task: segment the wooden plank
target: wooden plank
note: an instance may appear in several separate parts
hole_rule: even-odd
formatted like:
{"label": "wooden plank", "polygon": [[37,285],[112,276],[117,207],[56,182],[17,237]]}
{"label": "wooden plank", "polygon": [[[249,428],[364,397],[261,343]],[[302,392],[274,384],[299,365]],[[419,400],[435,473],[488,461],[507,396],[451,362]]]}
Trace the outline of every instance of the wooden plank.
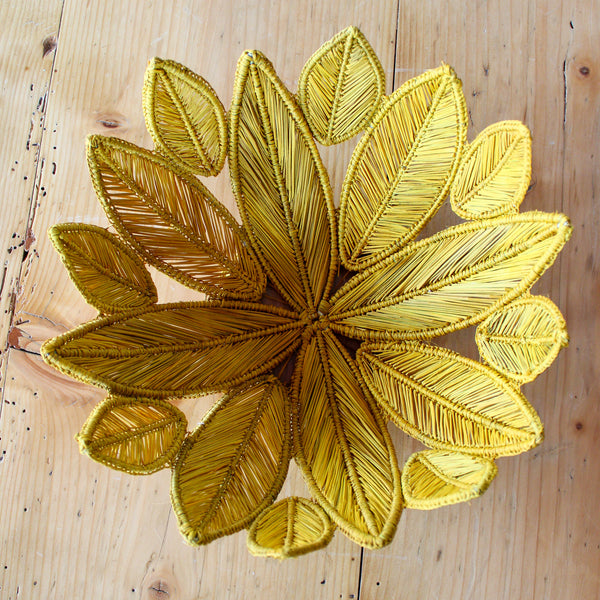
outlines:
{"label": "wooden plank", "polygon": [[[93,406],[104,395],[89,386],[80,385],[46,367],[36,354],[43,340],[93,317],[94,313],[77,294],[44,233],[52,223],[75,220],[108,225],[95,199],[85,164],[84,139],[89,132],[116,135],[145,146],[151,146],[143,121],[140,98],[146,61],[155,54],[183,62],[209,80],[227,107],[230,101],[236,61],[243,48],[259,48],[272,59],[282,78],[293,90],[304,61],[323,42],[350,23],[358,24],[374,45],[391,78],[397,10],[396,2],[372,2],[366,11],[362,3],[303,1],[294,3],[216,2],[95,2],[66,1],[47,117],[48,128],[41,151],[46,160],[39,181],[46,191],[31,226],[35,239],[35,257],[22,282],[23,292],[17,306],[4,415],[1,422],[2,478],[15,484],[0,486],[0,499],[5,515],[0,524],[1,593],[8,598],[128,597],[145,599],[214,597],[275,600],[298,588],[309,597],[335,600],[357,598],[361,549],[339,534],[325,551],[282,564],[248,555],[243,532],[199,550],[186,546],[178,533],[168,499],[169,479],[165,472],[143,479],[116,473],[79,456],[73,438]],[[200,296],[158,276],[160,300],[176,300]],[[181,403],[192,426],[200,420],[211,399]],[[233,210],[233,202],[226,175],[211,184],[216,194]],[[326,156],[339,190],[343,162],[347,162],[351,148],[342,157]],[[286,484],[284,493],[308,494],[296,474]]]}
{"label": "wooden plank", "polygon": [[[552,368],[523,390],[545,422],[546,438],[542,446],[527,454],[498,461],[499,475],[484,497],[470,503],[431,512],[405,511],[393,544],[380,552],[364,552],[361,598],[367,600],[398,598],[522,598],[547,599],[596,597],[600,588],[600,529],[595,518],[600,482],[600,473],[590,465],[598,437],[599,410],[597,401],[599,320],[598,315],[598,190],[600,119],[598,32],[598,2],[525,2],[449,3],[404,1],[399,16],[396,84],[444,60],[454,66],[462,80],[471,118],[469,139],[490,123],[504,119],[522,119],[533,133],[533,186],[524,203],[523,210],[564,211],[573,220],[574,234],[557,263],[533,290],[551,297],[565,313],[572,342]],[[468,354],[473,354],[472,331],[460,337],[455,347]],[[404,461],[418,446],[409,442],[402,448],[402,435],[397,432],[394,439]],[[443,211],[435,229],[456,221]]]}
{"label": "wooden plank", "polygon": [[30,213],[34,213],[39,194],[45,194],[45,189],[40,189],[38,167],[41,161],[40,144],[44,132],[56,43],[63,1],[55,0],[48,2],[0,3],[0,21],[3,31],[0,37],[0,70],[2,74],[0,105],[3,117],[0,126],[0,166],[0,197],[3,209],[0,218],[0,335],[0,361],[10,341],[7,337],[11,323],[16,299],[20,292],[19,279],[22,269],[27,270],[34,254],[34,233],[29,225]]}

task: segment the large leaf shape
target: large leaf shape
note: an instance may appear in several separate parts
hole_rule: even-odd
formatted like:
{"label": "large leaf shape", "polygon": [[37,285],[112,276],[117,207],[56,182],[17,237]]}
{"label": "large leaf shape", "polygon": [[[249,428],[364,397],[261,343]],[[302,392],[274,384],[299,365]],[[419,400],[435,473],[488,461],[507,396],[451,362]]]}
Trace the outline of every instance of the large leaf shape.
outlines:
{"label": "large leaf shape", "polygon": [[130,398],[109,395],[90,415],[77,437],[81,452],[87,454],[93,459],[112,468],[134,474],[149,474],[167,466],[178,452],[186,432],[187,422],[185,415],[178,409],[169,403],[160,399]]}
{"label": "large leaf shape", "polygon": [[363,130],[369,123],[385,92],[385,77],[382,66],[372,48],[362,33],[355,27],[348,27],[322,46],[307,62],[300,76],[298,88],[298,100],[310,127],[317,140],[323,144],[328,145],[344,142]]}
{"label": "large leaf shape", "polygon": [[409,458],[402,471],[402,488],[407,508],[426,510],[434,509],[443,506],[471,500],[484,493],[497,473],[497,467],[492,460],[484,458],[460,453],[437,450],[426,450],[414,454]]}
{"label": "large leaf shape", "polygon": [[396,425],[413,437],[434,448],[456,451],[490,457],[515,454],[528,450],[543,440],[543,427],[537,414],[522,394],[494,370],[446,349],[415,342],[400,342],[393,344],[363,344],[357,354],[357,362],[371,392]]}
{"label": "large leaf shape", "polygon": [[242,229],[228,212],[195,177],[188,174],[160,156],[122,140],[91,135],[88,139],[88,162],[96,192],[109,218],[124,239],[129,242],[146,261],[184,285],[213,295],[239,299],[258,299],[265,287],[265,278],[260,266],[249,249]]}
{"label": "large leaf shape", "polygon": [[269,370],[284,359],[299,345],[302,324],[294,313],[263,305],[231,302],[199,302],[156,305],[150,308],[96,319],[45,343],[41,355],[49,364],[71,376],[123,395],[162,396],[187,396],[229,389]]}
{"label": "large leaf shape", "polygon": [[321,299],[328,293],[337,268],[335,214],[328,177],[307,124],[293,97],[277,76],[270,62],[258,51],[247,51],[241,57],[238,65],[230,114],[230,166],[232,183],[244,225],[270,278],[282,295],[293,307],[315,313]]}
{"label": "large leaf shape", "polygon": [[449,228],[429,238],[411,244],[382,263],[355,276],[332,298],[329,316],[333,328],[347,335],[361,339],[421,339],[442,335],[478,322],[528,289],[552,263],[571,233],[569,222],[563,215],[532,212],[464,224]]}
{"label": "large leaf shape", "polygon": [[460,82],[448,66],[444,65],[405,83],[382,104],[368,130],[355,149],[344,182],[340,205],[340,258],[347,269],[362,269],[373,264],[396,251],[417,234],[438,209],[446,195],[459,163],[466,139],[467,113]]}
{"label": "large leaf shape", "polygon": [[247,544],[251,553],[257,556],[269,556],[274,558],[283,559],[299,556],[322,548],[328,544],[334,533],[335,527],[327,515],[319,505],[306,499],[298,497],[287,497],[264,510],[252,524],[248,533]]}
{"label": "large leaf shape", "polygon": [[551,364],[558,354],[561,348],[568,344],[568,337],[565,322],[558,308],[546,297],[525,295],[498,311],[493,313],[477,328],[476,339],[481,356],[492,366],[519,383],[531,381]]}
{"label": "large leaf shape", "polygon": [[399,474],[394,449],[382,416],[368,393],[352,359],[330,331],[318,330],[301,349],[294,380],[295,417],[294,422],[295,456],[312,494],[341,530],[354,541],[366,547],[375,548],[391,542],[401,511],[402,503]]}
{"label": "large leaf shape", "polygon": [[172,483],[172,501],[182,534],[193,544],[206,544],[215,539],[246,528],[275,498],[286,476],[290,455],[290,411],[286,391],[282,384],[272,377],[255,381],[232,391],[222,398],[204,418],[200,426],[186,439],[173,470]]}
{"label": "large leaf shape", "polygon": [[173,61],[155,58],[150,61],[146,71],[143,94],[143,102],[146,125],[159,151],[176,163],[181,163],[199,175],[217,175],[223,167],[227,149],[227,128],[224,108],[211,86],[201,77],[180,64]]}
{"label": "large leaf shape", "polygon": [[157,302],[157,292],[150,275],[143,263],[133,251],[105,229],[92,225],[77,223],[64,223],[55,225],[49,231],[49,235],[69,273],[72,280],[87,302],[103,313],[111,313],[145,306]]}
{"label": "large leaf shape", "polygon": [[489,126],[480,133],[465,153],[451,188],[451,202],[453,210],[460,216],[467,219],[491,217],[510,212],[516,212],[528,189],[531,173],[531,136],[528,128],[520,121],[502,121]]}

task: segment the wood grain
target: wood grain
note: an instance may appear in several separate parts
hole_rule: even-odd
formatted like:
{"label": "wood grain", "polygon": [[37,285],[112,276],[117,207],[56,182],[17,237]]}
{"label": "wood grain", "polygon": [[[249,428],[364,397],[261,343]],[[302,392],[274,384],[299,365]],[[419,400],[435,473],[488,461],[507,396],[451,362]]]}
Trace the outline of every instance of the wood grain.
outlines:
{"label": "wood grain", "polygon": [[[600,590],[600,530],[594,518],[600,473],[590,465],[599,431],[599,411],[593,390],[598,379],[598,311],[596,302],[598,287],[598,193],[600,106],[599,35],[598,2],[515,2],[403,2],[399,17],[395,85],[443,60],[453,65],[462,81],[471,119],[469,140],[495,120],[523,119],[533,134],[533,164],[532,187],[521,210],[564,211],[572,220],[575,233],[555,265],[533,289],[552,298],[565,314],[572,342],[549,371],[523,389],[545,423],[546,439],[541,447],[520,457],[498,460],[499,474],[484,497],[470,503],[429,513],[406,511],[393,544],[381,552],[364,552],[361,598],[365,600],[396,598],[595,598]],[[471,340],[461,336],[453,346],[467,355],[472,351]],[[400,433],[393,439],[405,459],[415,447],[403,448]],[[444,211],[435,227],[456,222]]]}
{"label": "wood grain", "polygon": [[[48,2],[32,0],[0,4],[0,71],[3,75],[0,105],[3,109],[0,184],[3,286],[0,295],[0,339],[9,346],[0,423],[0,598],[32,598],[253,599],[295,598],[384,600],[533,598],[537,599],[596,598],[600,587],[600,529],[596,515],[600,473],[593,459],[600,433],[600,414],[596,389],[600,377],[598,299],[600,200],[598,196],[600,121],[600,0],[477,2],[413,0],[275,2],[195,0]],[[155,55],[180,61],[205,77],[228,107],[237,59],[244,48],[260,48],[273,62],[284,82],[293,90],[304,61],[328,38],[351,23],[359,26],[381,59],[386,74],[388,94],[405,80],[444,61],[452,65],[462,80],[470,114],[469,140],[494,120],[521,119],[533,132],[533,179],[522,210],[563,211],[573,219],[574,235],[557,263],[534,289],[552,298],[565,314],[572,343],[548,372],[523,389],[546,423],[546,442],[526,455],[499,460],[499,476],[480,500],[431,512],[405,511],[392,545],[380,551],[362,551],[338,533],[327,550],[281,564],[247,554],[244,532],[197,550],[183,544],[168,500],[168,472],[140,478],[117,473],[80,456],[73,438],[102,392],[64,377],[44,365],[37,354],[42,341],[94,316],[68,278],[44,232],[54,223],[74,220],[108,226],[93,192],[85,164],[84,139],[90,133],[114,135],[151,148],[141,109],[141,89],[147,60]],[[337,198],[353,142],[323,152]],[[197,299],[201,296],[153,272],[161,300]],[[213,192],[235,213],[226,171],[209,184]],[[180,403],[193,426],[209,406],[211,398]],[[443,342],[474,357],[473,329]],[[402,463],[419,446],[390,426]],[[285,485],[284,493],[307,495],[296,470]],[[445,207],[427,230],[436,230],[458,220]],[[43,40],[56,34],[58,45],[43,56]]]}

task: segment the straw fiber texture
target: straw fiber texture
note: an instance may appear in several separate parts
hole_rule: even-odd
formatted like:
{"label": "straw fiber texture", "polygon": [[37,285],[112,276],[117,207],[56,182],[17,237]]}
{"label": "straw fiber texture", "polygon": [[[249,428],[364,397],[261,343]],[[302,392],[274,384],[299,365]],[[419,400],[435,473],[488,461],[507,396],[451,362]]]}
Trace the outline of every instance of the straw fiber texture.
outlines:
{"label": "straw fiber texture", "polygon": [[[171,500],[183,537],[196,546],[249,527],[248,548],[257,555],[288,559],[324,547],[336,529],[363,547],[378,548],[392,542],[403,508],[429,509],[473,499],[484,492],[496,474],[495,458],[528,450],[543,441],[543,423],[517,386],[545,370],[568,340],[563,318],[550,300],[530,295],[530,288],[551,264],[572,233],[565,215],[517,211],[529,184],[532,142],[526,125],[511,120],[492,125],[467,144],[467,114],[461,81],[446,64],[408,81],[387,97],[382,66],[362,33],[352,26],[336,35],[308,60],[299,78],[297,96],[285,87],[269,60],[257,50],[245,50],[238,63],[231,105],[226,112],[209,83],[174,61],[153,58],[147,69],[143,94],[144,116],[156,149],[152,151],[118,139],[91,135],[86,153],[93,186],[118,236],[92,225],[58,224],[49,231],[75,285],[99,316],[45,343],[41,351],[46,362],[73,378],[107,389],[108,396],[91,415],[78,437],[82,452],[111,467],[137,475],[172,468]],[[338,214],[317,143],[338,144],[361,132],[343,183]],[[208,297],[192,302],[160,304],[146,264]],[[227,157],[241,225],[196,177],[218,175]],[[483,363],[432,344],[431,339],[474,325]],[[225,393],[190,433],[185,416],[170,401],[213,392]],[[386,419],[431,449],[410,456],[401,475]],[[468,221],[425,238],[414,240],[449,195],[453,209]],[[311,499],[295,497],[277,499],[292,457],[299,466]]]}

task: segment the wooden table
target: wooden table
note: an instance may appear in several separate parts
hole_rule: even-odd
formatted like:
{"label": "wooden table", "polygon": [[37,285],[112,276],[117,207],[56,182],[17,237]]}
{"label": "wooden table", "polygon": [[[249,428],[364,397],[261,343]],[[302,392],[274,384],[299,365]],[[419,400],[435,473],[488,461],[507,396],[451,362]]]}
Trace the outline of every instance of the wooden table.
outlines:
{"label": "wooden table", "polygon": [[[7,600],[40,598],[247,599],[309,598],[320,599],[591,599],[600,597],[599,452],[600,424],[598,340],[600,185],[600,0],[435,2],[426,0],[232,1],[6,0],[0,4],[0,69],[1,91],[0,198],[2,401],[0,428],[0,597]],[[156,55],[182,62],[209,80],[226,106],[230,103],[236,60],[244,48],[258,48],[270,57],[285,83],[294,90],[303,63],[320,44],[351,23],[361,27],[384,65],[389,93],[407,79],[446,60],[462,78],[470,116],[469,139],[496,120],[520,119],[533,133],[533,179],[523,210],[563,211],[573,219],[574,235],[557,262],[534,289],[556,301],[568,321],[571,343],[555,364],[524,391],[546,424],[544,445],[519,457],[499,460],[499,474],[483,499],[431,512],[405,511],[393,543],[381,551],[363,551],[338,533],[327,550],[284,563],[249,556],[243,532],[198,550],[182,543],[168,498],[169,472],[139,478],[111,471],[79,455],[74,437],[102,392],[59,375],[39,359],[40,342],[95,316],[71,284],[45,233],[50,224],[69,220],[108,225],[95,197],[85,165],[84,138],[89,133],[111,134],[151,148],[139,99],[147,60]],[[323,153],[337,196],[352,146]],[[158,275],[159,296],[166,301],[199,297]],[[235,210],[226,174],[210,185],[230,209]],[[180,403],[194,425],[211,399]],[[284,488],[307,495],[296,471]],[[396,431],[402,460],[416,449]],[[456,343],[465,352],[474,354],[471,330]],[[452,222],[450,210],[443,210],[437,226]]]}

